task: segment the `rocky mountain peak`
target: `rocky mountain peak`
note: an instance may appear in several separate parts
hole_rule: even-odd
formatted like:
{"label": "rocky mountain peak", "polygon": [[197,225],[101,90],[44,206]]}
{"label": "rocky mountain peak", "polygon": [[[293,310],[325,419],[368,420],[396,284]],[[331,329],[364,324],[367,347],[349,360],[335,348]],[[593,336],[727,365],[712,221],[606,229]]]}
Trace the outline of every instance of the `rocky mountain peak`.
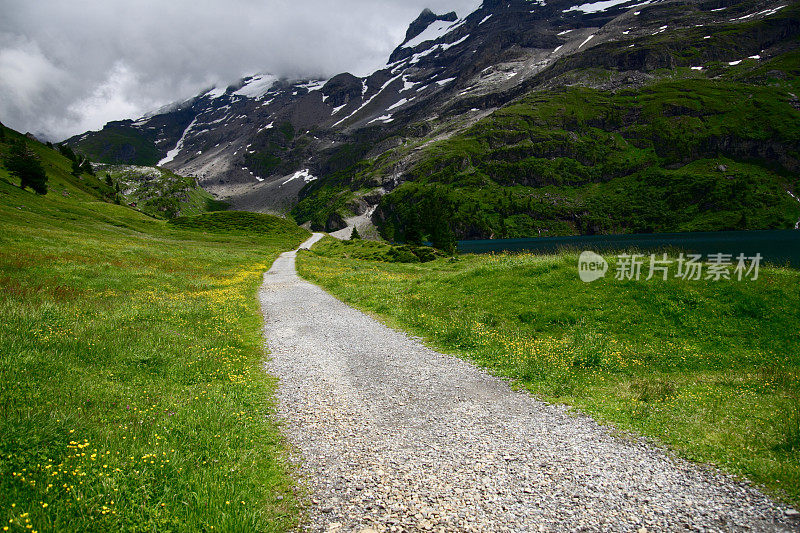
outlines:
{"label": "rocky mountain peak", "polygon": [[321,92],[329,104],[335,107],[343,106],[356,99],[362,96],[363,86],[361,79],[349,73],[343,73],[332,78],[322,87]]}
{"label": "rocky mountain peak", "polygon": [[417,19],[411,23],[407,31],[403,44],[404,44],[418,36],[424,31],[433,23],[438,21],[453,22],[457,20],[457,15],[454,11],[443,15],[438,15],[426,7],[421,13]]}

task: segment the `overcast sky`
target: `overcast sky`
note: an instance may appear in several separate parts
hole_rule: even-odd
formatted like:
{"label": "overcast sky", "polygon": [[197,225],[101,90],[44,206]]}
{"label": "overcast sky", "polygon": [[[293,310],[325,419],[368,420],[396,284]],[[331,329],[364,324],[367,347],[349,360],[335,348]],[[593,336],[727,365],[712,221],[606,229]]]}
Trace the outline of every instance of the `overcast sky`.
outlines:
{"label": "overcast sky", "polygon": [[426,6],[439,13],[455,10],[462,17],[480,6],[479,0],[29,0],[0,0],[0,121],[17,130],[32,132],[55,141],[91,129],[99,129],[106,121],[137,117],[162,105],[196,95],[201,89],[215,85],[226,86],[247,74],[266,72],[289,77],[326,77],[346,71],[362,76],[385,64],[391,51],[402,41],[408,25]]}

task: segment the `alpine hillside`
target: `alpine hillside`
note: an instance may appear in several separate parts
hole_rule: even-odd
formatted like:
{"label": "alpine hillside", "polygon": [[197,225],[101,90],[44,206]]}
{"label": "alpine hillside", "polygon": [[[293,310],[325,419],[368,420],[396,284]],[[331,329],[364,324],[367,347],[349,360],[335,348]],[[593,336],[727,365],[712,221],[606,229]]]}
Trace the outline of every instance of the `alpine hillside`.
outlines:
{"label": "alpine hillside", "polygon": [[252,75],[226,87],[217,87],[136,120],[118,121],[66,141],[71,147],[102,163],[162,166],[178,174],[196,177],[204,188],[241,210],[292,214],[297,221],[330,232],[357,225],[362,235],[374,225],[387,239],[405,241],[599,233],[791,228],[800,220],[800,83],[800,4],[786,0],[687,0],[675,1],[487,0],[474,13],[438,15],[426,9],[412,24],[384,68],[362,79],[346,72],[325,80],[286,80],[267,74]]}

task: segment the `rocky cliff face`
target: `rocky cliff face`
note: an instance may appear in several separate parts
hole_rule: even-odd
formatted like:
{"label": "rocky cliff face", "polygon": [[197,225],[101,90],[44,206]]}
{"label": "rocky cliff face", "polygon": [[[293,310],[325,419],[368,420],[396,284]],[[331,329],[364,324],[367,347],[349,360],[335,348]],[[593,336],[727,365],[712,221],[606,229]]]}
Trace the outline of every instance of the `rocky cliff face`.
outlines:
{"label": "rocky cliff face", "polygon": [[[791,49],[798,33],[798,20],[779,16],[795,8],[786,2],[718,0],[675,1],[607,0],[584,3],[579,0],[486,0],[478,10],[459,17],[454,13],[439,16],[426,9],[410,26],[403,43],[393,52],[386,67],[362,79],[345,72],[328,80],[281,80],[266,74],[251,76],[228,87],[214,88],[194,98],[135,121],[110,124],[103,130],[72,138],[67,143],[104,162],[156,163],[181,174],[196,176],[205,189],[230,200],[234,207],[258,211],[285,212],[302,200],[294,215],[329,230],[339,229],[354,205],[363,205],[365,196],[371,199],[373,209],[381,196],[412,177],[411,169],[430,155],[427,147],[465,131],[493,112],[526,94],[578,85],[610,90],[642,87],[665,75],[663,70],[695,69],[694,74],[711,73],[704,65],[734,63],[757,55],[760,63]],[[746,147],[750,152],[759,153],[760,148]]]}

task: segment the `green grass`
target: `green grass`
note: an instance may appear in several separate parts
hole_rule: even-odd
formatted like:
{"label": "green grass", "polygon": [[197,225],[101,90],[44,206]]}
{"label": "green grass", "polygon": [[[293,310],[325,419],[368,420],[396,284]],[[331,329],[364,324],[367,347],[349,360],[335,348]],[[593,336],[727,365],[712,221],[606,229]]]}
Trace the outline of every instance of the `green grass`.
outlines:
{"label": "green grass", "polygon": [[294,223],[278,217],[256,213],[246,212],[228,211],[189,217],[179,217],[171,220],[170,224],[176,227],[214,233],[249,235],[263,235],[268,236],[276,233],[281,234],[285,232],[297,232],[297,227]]}
{"label": "green grass", "polygon": [[162,222],[129,209],[100,201],[70,174],[67,160],[38,143],[31,143],[48,169],[50,192],[45,198],[21,191],[0,166],[0,378],[0,522],[14,531],[283,531],[298,521],[298,507],[281,436],[273,417],[272,394],[276,383],[263,371],[264,349],[256,291],[263,273],[280,252],[296,247],[309,233],[292,224],[274,218],[269,232],[235,234],[203,231]]}
{"label": "green grass", "polygon": [[106,165],[97,172],[99,180],[110,179],[114,187],[119,187],[121,202],[132,205],[144,213],[161,218],[172,218],[176,216],[192,216],[212,211],[225,210],[226,203],[215,200],[213,196],[201,188],[194,177],[178,175],[164,168],[121,165]]}
{"label": "green grass", "polygon": [[650,436],[696,461],[712,463],[762,484],[778,496],[800,504],[800,271],[766,266],[757,281],[616,281],[612,277],[587,286],[577,276],[577,254],[464,256],[421,264],[400,264],[352,259],[335,253],[341,246],[324,239],[310,252],[302,252],[298,259],[299,273],[349,303],[398,327],[419,335],[436,348],[468,359],[504,376],[549,402],[563,402],[623,429]]}
{"label": "green grass", "polygon": [[320,255],[335,258],[339,257],[383,262],[410,263],[428,262],[445,255],[433,248],[424,246],[409,246],[405,245],[395,246],[380,241],[360,240],[352,240],[342,241],[329,237],[325,237],[323,245],[316,248],[316,252]]}

